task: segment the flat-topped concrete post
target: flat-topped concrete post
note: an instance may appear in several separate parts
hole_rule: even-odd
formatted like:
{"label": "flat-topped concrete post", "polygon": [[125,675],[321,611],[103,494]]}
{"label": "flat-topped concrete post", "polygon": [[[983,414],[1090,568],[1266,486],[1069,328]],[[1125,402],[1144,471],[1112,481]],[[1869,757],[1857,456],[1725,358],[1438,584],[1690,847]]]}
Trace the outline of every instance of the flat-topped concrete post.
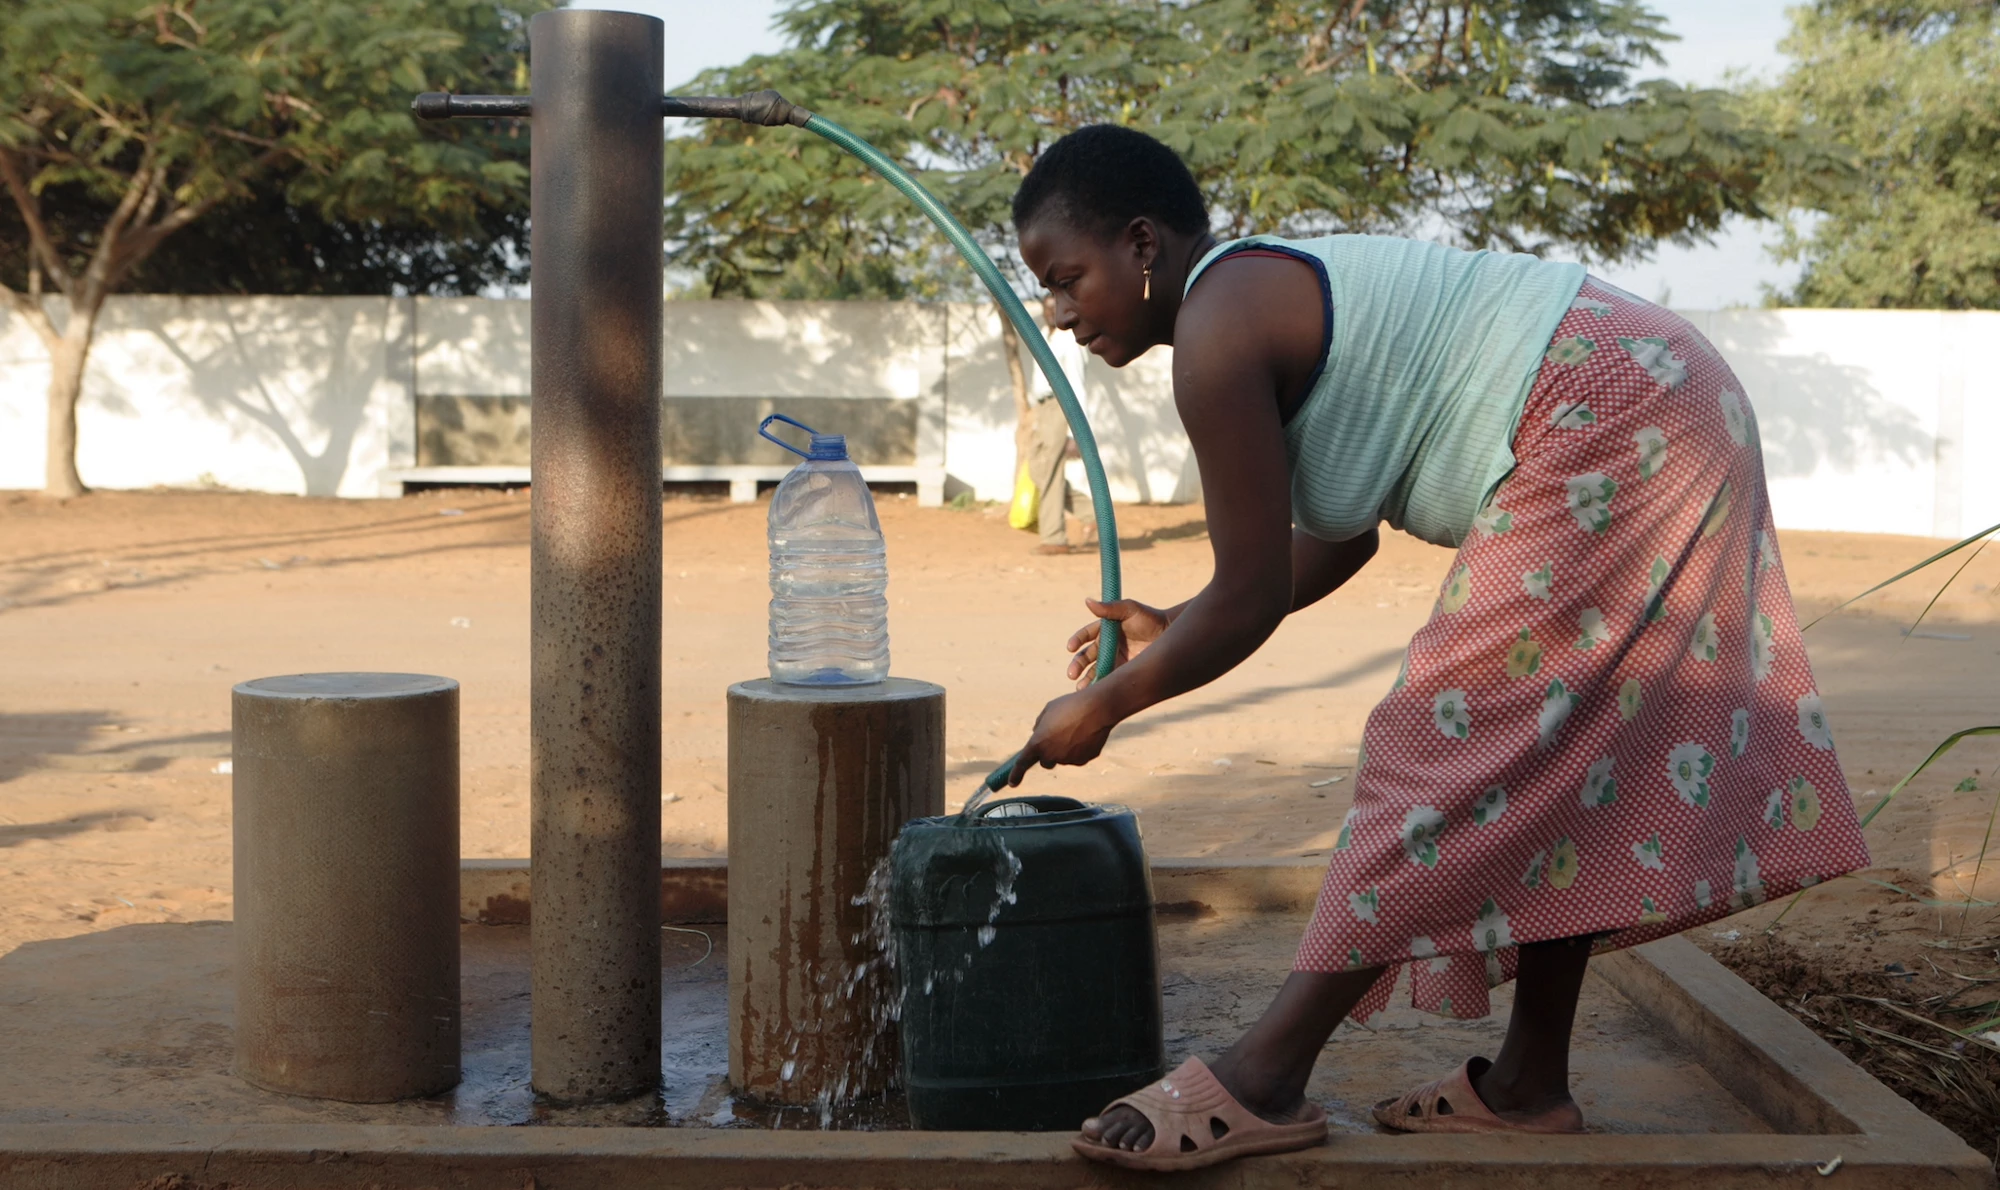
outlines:
{"label": "flat-topped concrete post", "polygon": [[285,1093],[358,1102],[380,1102],[441,1093],[460,1080],[459,867],[459,686],[451,679],[412,674],[332,673],[263,678],[236,685],[232,699],[237,1073],[256,1086]]}
{"label": "flat-topped concrete post", "polygon": [[784,685],[761,679],[732,686],[728,692],[728,844],[729,1068],[737,1092],[782,1104],[829,1104],[870,1097],[887,1090],[899,1065],[889,1001],[896,986],[868,932],[870,917],[862,899],[872,872],[908,819],[944,813],[944,690],[930,683],[893,678],[873,685],[834,687]]}
{"label": "flat-topped concrete post", "polygon": [[656,18],[607,11],[565,10],[537,14],[530,21],[532,282],[531,629],[532,1086],[562,1103],[613,1101],[651,1092],[660,1077],[660,745],[662,593],[661,360],[664,24]]}

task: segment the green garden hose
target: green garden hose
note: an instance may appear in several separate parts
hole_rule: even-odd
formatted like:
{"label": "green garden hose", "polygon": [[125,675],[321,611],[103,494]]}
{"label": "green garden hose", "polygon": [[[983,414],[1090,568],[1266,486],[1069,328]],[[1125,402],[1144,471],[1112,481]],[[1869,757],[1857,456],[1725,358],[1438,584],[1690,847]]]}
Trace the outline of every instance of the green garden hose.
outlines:
{"label": "green garden hose", "polygon": [[[1080,453],[1094,508],[1098,534],[1102,601],[1120,600],[1122,587],[1115,517],[1100,456],[1084,410],[1041,332],[997,267],[947,209],[893,160],[843,126],[814,113],[804,121],[803,127],[853,154],[905,195],[941,230],[987,288],[1030,351],[1063,410]],[[1118,646],[1119,623],[1103,619],[1100,628],[1097,674],[1101,679],[1112,671]],[[994,791],[1003,787],[1018,754],[989,773],[983,788]]]}

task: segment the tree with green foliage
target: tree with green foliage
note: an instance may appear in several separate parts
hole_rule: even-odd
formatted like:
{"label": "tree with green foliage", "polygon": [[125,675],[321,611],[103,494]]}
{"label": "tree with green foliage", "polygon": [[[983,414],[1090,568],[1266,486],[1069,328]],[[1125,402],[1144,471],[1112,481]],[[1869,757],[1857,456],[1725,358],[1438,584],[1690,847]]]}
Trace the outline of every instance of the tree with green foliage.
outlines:
{"label": "tree with green foliage", "polygon": [[[1637,78],[1669,37],[1662,18],[1631,0],[796,0],[778,20],[791,48],[701,76],[687,90],[728,94],[769,87],[856,130],[916,171],[1003,261],[1011,257],[1008,199],[1041,150],[1075,126],[1108,120],[1145,128],[1182,153],[1210,201],[1220,235],[1360,231],[1448,237],[1470,246],[1573,252],[1601,262],[1641,255],[1659,242],[1699,240],[1732,214],[1765,217],[1758,194],[1765,174],[1781,168],[1801,177],[1832,171],[1835,160],[1809,139],[1777,137],[1740,117],[1734,96]],[[937,296],[964,285],[925,227],[887,186],[813,137],[716,121],[669,142],[668,257],[707,295],[777,297]]]}
{"label": "tree with green foliage", "polygon": [[504,214],[526,205],[526,135],[505,123],[419,127],[407,111],[411,96],[422,90],[511,91],[525,86],[526,21],[542,0],[342,0],[274,6],[250,0],[163,0],[138,6],[113,0],[0,0],[0,177],[26,244],[1,256],[0,299],[35,328],[51,356],[46,492],[63,497],[84,490],[75,463],[76,407],[97,321],[106,298],[135,281],[177,235],[235,204],[257,212],[262,235],[244,243],[215,226],[211,242],[237,253],[267,251],[296,254],[271,268],[238,268],[240,276],[308,276],[329,260],[357,269],[404,254],[403,265],[428,253],[449,265],[435,241],[462,242],[507,226]]}
{"label": "tree with green foliage", "polygon": [[[445,228],[413,211],[390,211],[369,219],[328,216],[317,207],[296,205],[288,199],[296,169],[254,179],[247,195],[227,201],[172,236],[130,270],[120,288],[127,293],[190,295],[420,295],[465,296],[527,282],[528,212],[526,202],[479,208],[466,226]],[[77,243],[72,226],[101,229],[114,204],[96,200],[79,187],[50,186],[40,196],[42,218],[58,243]],[[28,277],[32,262],[30,240],[16,205],[0,198],[0,279]]]}
{"label": "tree with green foliage", "polygon": [[1861,168],[1848,184],[1825,186],[1813,177],[1792,182],[1785,197],[1816,216],[1793,222],[1780,246],[1780,256],[1805,263],[1805,272],[1786,300],[1797,305],[1884,308],[2000,309],[2000,6],[1989,0],[1820,0],[1792,11],[1792,31],[1781,47],[1794,60],[1778,85],[1761,93],[1778,129],[1831,137],[1851,148]]}
{"label": "tree with green foliage", "polygon": [[[1128,119],[1195,57],[1156,4],[1109,0],[991,0],[977,5],[935,0],[802,0],[778,18],[793,48],[699,77],[688,90],[727,95],[774,86],[796,103],[831,116],[918,172],[977,237],[1004,263],[1010,196],[1042,147],[1068,129],[1090,122]],[[667,143],[669,265],[698,274],[697,292],[714,297],[827,298],[934,298],[971,295],[975,285],[916,210],[866,167],[832,145],[792,129],[763,129],[713,121]],[[1017,447],[1025,451],[1029,409],[1027,380],[1013,326],[1000,318],[1017,411]]]}
{"label": "tree with green foliage", "polygon": [[[1670,37],[1661,18],[1633,0],[1339,0],[1193,0],[1184,4],[1143,0],[984,0],[797,0],[778,21],[792,48],[698,77],[687,90],[729,94],[769,86],[848,125],[915,169],[982,235],[1004,235],[1009,195],[1045,145],[1082,123],[1113,120],[1147,128],[1189,160],[1227,235],[1335,230],[1444,234],[1476,246],[1572,251],[1607,262],[1708,234],[1731,214],[1766,216],[1757,194],[1765,175],[1782,166],[1803,177],[1835,171],[1835,160],[1814,142],[1775,136],[1742,118],[1733,96],[1636,78]],[[670,256],[710,293],[767,296],[923,296],[939,287],[923,226],[861,168],[808,137],[717,121],[669,143]]]}

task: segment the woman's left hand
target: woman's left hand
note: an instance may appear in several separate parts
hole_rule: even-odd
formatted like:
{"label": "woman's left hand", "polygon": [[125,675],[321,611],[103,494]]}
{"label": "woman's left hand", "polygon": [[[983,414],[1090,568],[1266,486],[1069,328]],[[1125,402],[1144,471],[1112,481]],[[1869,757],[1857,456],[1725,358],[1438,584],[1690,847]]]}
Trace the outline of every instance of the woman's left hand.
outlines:
{"label": "woman's left hand", "polygon": [[1058,765],[1083,765],[1099,756],[1117,720],[1106,713],[1100,687],[1093,686],[1050,701],[1038,717],[1030,738],[1017,757],[1006,781],[1009,787],[1018,786],[1028,769],[1036,764],[1048,769]]}

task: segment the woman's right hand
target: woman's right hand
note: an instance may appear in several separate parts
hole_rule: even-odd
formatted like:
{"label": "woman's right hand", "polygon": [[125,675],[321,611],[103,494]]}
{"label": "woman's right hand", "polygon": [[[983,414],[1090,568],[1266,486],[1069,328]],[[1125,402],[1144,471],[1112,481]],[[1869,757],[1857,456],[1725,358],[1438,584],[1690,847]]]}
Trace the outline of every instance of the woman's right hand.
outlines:
{"label": "woman's right hand", "polygon": [[1169,612],[1131,600],[1123,600],[1107,603],[1086,598],[1086,606],[1098,618],[1079,629],[1069,638],[1066,648],[1072,655],[1068,667],[1068,676],[1081,690],[1095,680],[1101,622],[1108,619],[1121,625],[1115,664],[1122,665],[1157,639],[1172,622]]}

